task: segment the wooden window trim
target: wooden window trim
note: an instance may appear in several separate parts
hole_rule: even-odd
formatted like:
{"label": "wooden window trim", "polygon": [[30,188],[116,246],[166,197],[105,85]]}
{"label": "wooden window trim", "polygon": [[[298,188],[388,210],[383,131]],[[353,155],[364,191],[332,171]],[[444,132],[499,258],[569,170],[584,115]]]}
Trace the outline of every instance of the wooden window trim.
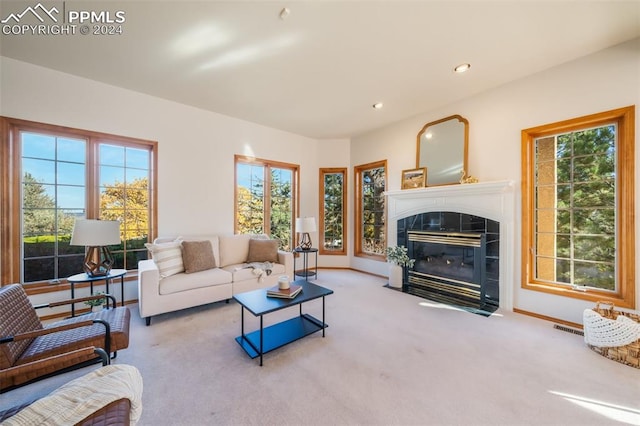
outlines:
{"label": "wooden window trim", "polygon": [[[158,142],[105,133],[0,116],[1,145],[0,150],[0,202],[2,214],[0,221],[0,250],[3,254],[0,258],[0,285],[20,282],[21,243],[20,220],[21,191],[20,151],[16,145],[19,137],[19,132],[34,132],[58,136],[62,135],[86,140],[88,144],[87,159],[87,182],[92,182],[87,187],[87,200],[86,213],[88,217],[95,217],[99,209],[99,202],[96,198],[97,191],[95,149],[101,143],[114,143],[123,146],[139,148],[143,146],[150,148],[150,200],[151,205],[150,226],[150,241],[157,235],[157,170]],[[53,285],[45,282],[23,284],[29,294],[58,291],[67,283],[62,279],[60,284]]]}
{"label": "wooden window trim", "polygon": [[[635,190],[634,171],[635,154],[634,150],[635,106],[626,107],[522,130],[522,220],[523,234],[521,251],[522,255],[522,288],[581,300],[610,302],[620,307],[635,309],[635,244],[634,205]],[[535,240],[534,207],[534,141],[538,138],[612,123],[617,123],[618,137],[616,150],[618,173],[616,180],[617,198],[617,262],[616,266],[618,291],[614,293],[589,288],[585,291],[577,290],[564,286],[557,286],[545,282],[535,281],[533,273],[533,245]]]}
{"label": "wooden window trim", "polygon": [[[300,210],[299,206],[300,192],[299,178],[300,174],[300,165],[289,163],[270,160],[237,154],[234,157],[234,233],[238,233],[238,186],[237,163],[254,163],[265,167],[265,173],[272,168],[279,168],[288,169],[292,171],[293,196],[295,197],[292,204],[293,209],[292,226],[292,244],[294,247],[298,244],[295,226],[295,220],[299,215]],[[269,229],[266,222],[271,216],[269,203],[265,203],[264,210],[263,232],[269,236]],[[265,179],[265,193],[271,193],[270,188],[270,179]]]}
{"label": "wooden window trim", "polygon": [[[347,211],[347,190],[348,186],[347,175],[347,168],[319,168],[319,241],[318,243],[320,255],[346,255],[347,251],[346,213]],[[324,200],[325,191],[324,180],[324,176],[327,174],[337,174],[341,173],[343,177],[342,192],[342,250],[326,250],[324,247],[324,225],[325,221]]]}
{"label": "wooden window trim", "polygon": [[[361,183],[363,171],[381,167],[385,169],[385,189],[387,186],[387,160],[378,161],[356,166],[354,168],[355,201],[354,216],[354,226],[355,230],[354,235],[355,240],[354,249],[354,256],[372,260],[386,262],[386,256],[382,255],[369,254],[363,251],[362,242],[363,235],[362,234],[362,187]],[[385,239],[387,236],[388,224],[385,222]],[[385,201],[385,218],[387,207]]]}

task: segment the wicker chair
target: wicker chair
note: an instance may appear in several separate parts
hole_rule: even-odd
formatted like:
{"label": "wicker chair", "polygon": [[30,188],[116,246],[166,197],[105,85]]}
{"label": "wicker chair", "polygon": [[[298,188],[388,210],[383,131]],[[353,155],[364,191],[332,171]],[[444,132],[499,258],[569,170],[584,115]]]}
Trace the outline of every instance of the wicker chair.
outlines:
{"label": "wicker chair", "polygon": [[[129,333],[130,313],[126,307],[116,307],[115,299],[108,295],[98,295],[41,305],[34,307],[30,302],[22,286],[17,284],[0,287],[0,393],[31,382],[92,364],[101,360],[100,349],[115,358],[118,350],[127,348],[129,343]],[[105,297],[113,305],[97,312],[70,318],[45,326],[41,322],[36,312],[36,308],[53,307],[100,298]]]}

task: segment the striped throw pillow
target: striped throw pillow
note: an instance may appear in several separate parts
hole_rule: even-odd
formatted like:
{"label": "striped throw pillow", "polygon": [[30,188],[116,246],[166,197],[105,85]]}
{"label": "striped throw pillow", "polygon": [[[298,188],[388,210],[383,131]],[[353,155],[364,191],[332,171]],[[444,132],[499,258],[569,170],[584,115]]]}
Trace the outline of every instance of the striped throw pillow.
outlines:
{"label": "striped throw pillow", "polygon": [[183,262],[181,245],[181,241],[177,240],[172,242],[162,243],[146,243],[145,246],[151,253],[153,259],[159,270],[160,278],[165,278],[185,271]]}

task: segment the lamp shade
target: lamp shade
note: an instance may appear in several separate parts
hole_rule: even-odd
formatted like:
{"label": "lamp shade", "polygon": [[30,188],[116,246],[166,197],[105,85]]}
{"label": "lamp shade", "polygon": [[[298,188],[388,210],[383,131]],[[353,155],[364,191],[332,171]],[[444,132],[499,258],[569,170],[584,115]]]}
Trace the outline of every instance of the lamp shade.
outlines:
{"label": "lamp shade", "polygon": [[296,228],[297,232],[302,233],[316,232],[316,222],[314,217],[306,217],[302,218],[296,218]]}
{"label": "lamp shade", "polygon": [[120,221],[85,219],[76,219],[70,243],[70,245],[85,246],[103,246],[120,244]]}

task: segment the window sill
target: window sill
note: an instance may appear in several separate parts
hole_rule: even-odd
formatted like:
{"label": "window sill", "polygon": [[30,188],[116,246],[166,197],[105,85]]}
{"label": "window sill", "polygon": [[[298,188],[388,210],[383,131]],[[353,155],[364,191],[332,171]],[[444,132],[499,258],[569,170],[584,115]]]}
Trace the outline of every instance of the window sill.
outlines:
{"label": "window sill", "polygon": [[356,257],[363,258],[376,261],[385,262],[386,262],[386,257],[382,255],[378,255],[363,253],[357,253],[353,255]]}
{"label": "window sill", "polygon": [[[64,279],[59,280],[61,281],[55,283],[47,282],[42,282],[26,284],[22,284],[28,296],[66,291],[70,291],[71,285]],[[125,282],[137,280],[137,270],[129,270],[124,278]],[[90,283],[86,282],[87,283],[78,283],[73,287],[76,289],[90,287]],[[99,281],[93,286],[104,284],[104,281]],[[119,277],[118,282],[119,284]]]}
{"label": "window sill", "polygon": [[613,293],[599,291],[594,289],[581,290],[560,286],[538,283],[526,283],[521,286],[524,289],[541,292],[554,295],[595,302],[604,302],[613,303],[615,306],[624,308],[635,309],[635,302],[631,297],[631,300],[626,300],[622,295]]}

